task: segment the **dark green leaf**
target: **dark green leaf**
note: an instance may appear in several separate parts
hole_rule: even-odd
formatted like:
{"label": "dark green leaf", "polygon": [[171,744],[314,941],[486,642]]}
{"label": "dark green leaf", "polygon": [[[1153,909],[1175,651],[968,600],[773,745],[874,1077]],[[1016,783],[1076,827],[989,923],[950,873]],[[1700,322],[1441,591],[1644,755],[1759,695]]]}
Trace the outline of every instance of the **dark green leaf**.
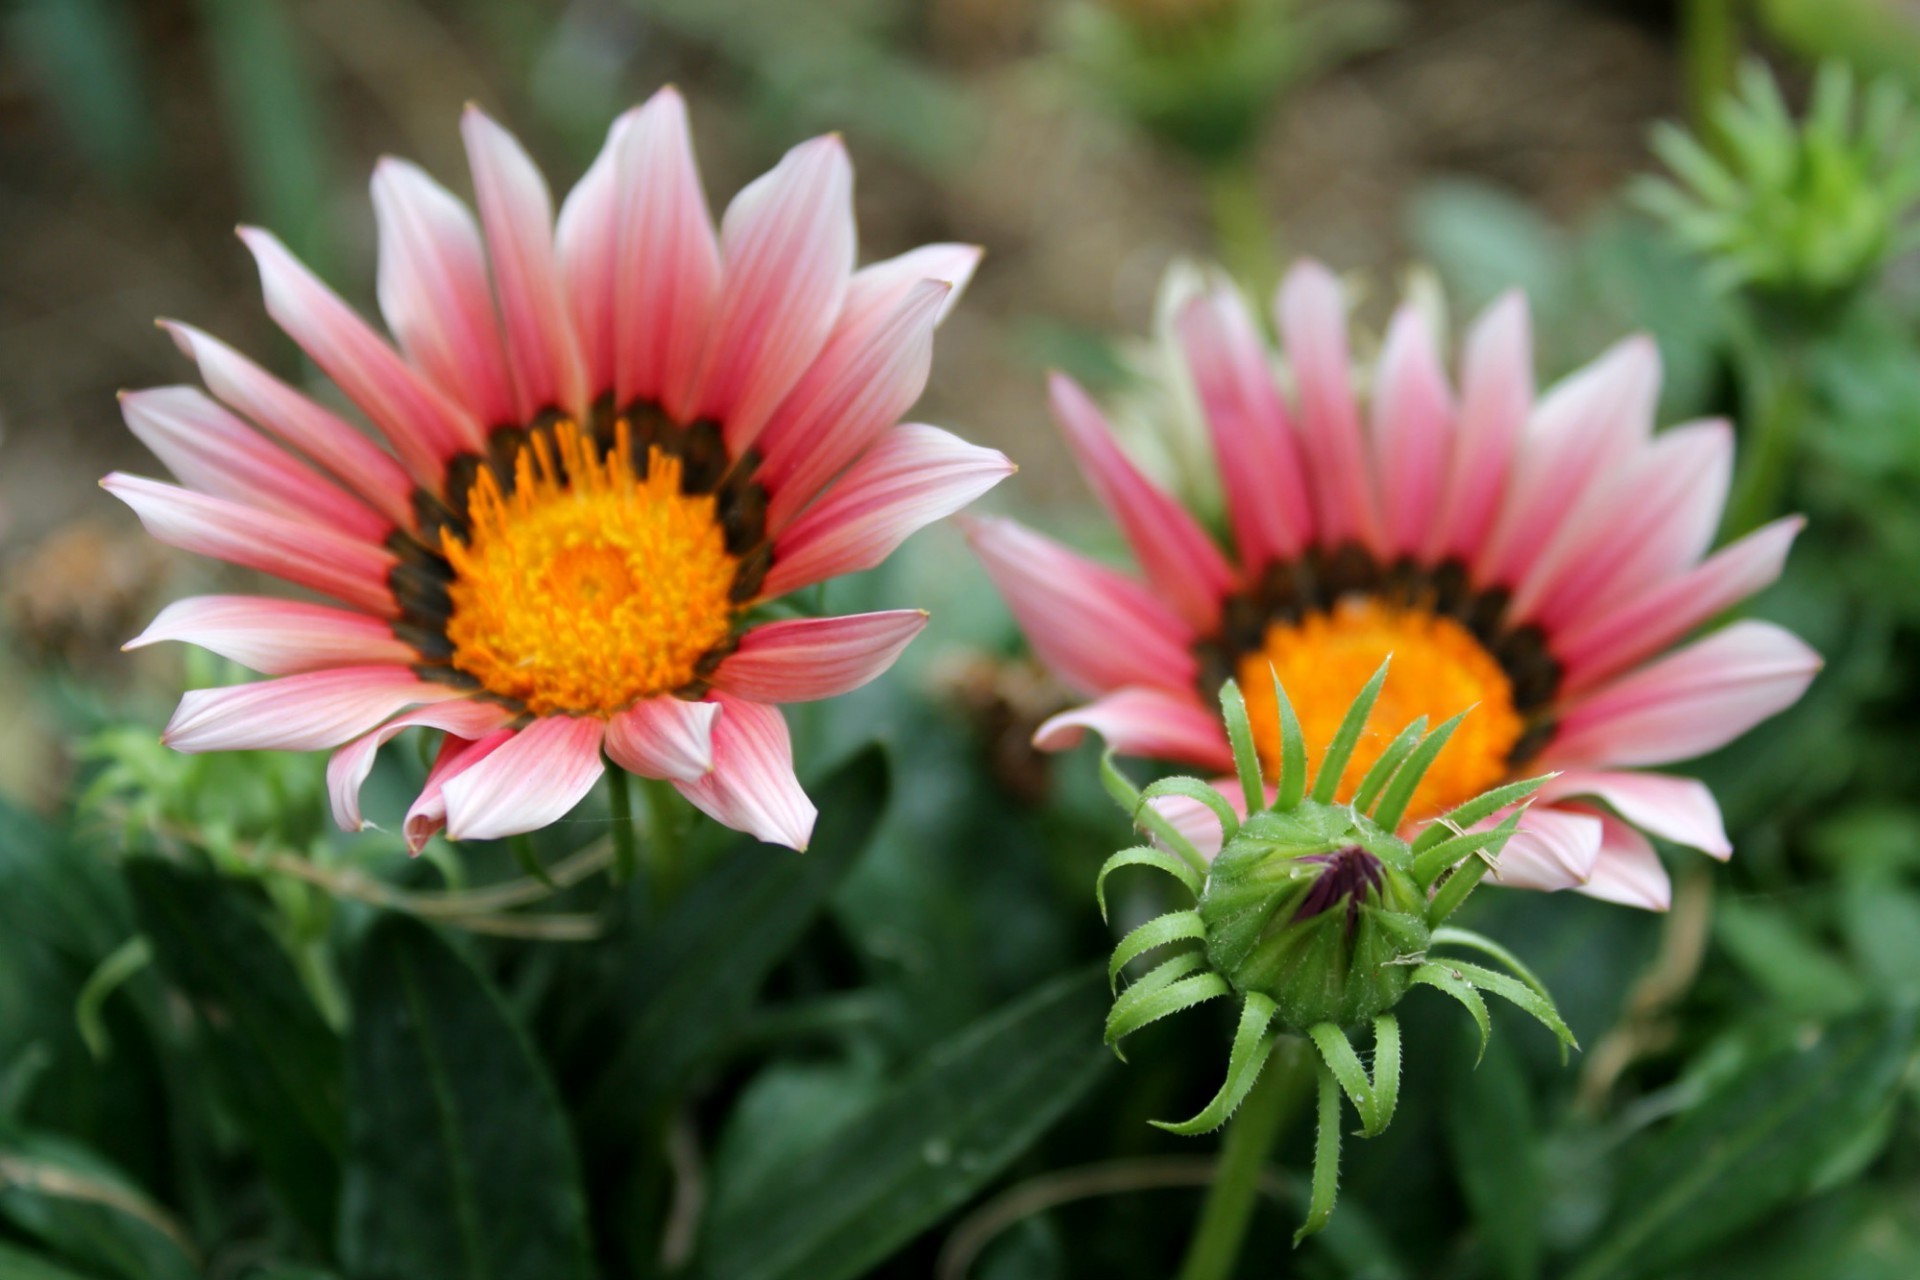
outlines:
{"label": "dark green leaf", "polygon": [[94,1280],[94,1277],[61,1266],[48,1259],[0,1242],[0,1274],[11,1280]]}
{"label": "dark green leaf", "polygon": [[1843,886],[1841,898],[1842,920],[1850,950],[1860,971],[1882,992],[1898,1001],[1920,1002],[1920,896],[1892,878],[1878,875],[1852,876]]}
{"label": "dark green leaf", "polygon": [[1911,1012],[1875,1012],[1829,1027],[1810,1044],[1793,1046],[1762,1058],[1716,1091],[1670,1130],[1642,1136],[1625,1152],[1616,1210],[1595,1237],[1596,1247],[1572,1274],[1578,1280],[1658,1274],[1699,1255],[1803,1195],[1830,1161],[1849,1149],[1863,1130],[1879,1124],[1914,1053],[1915,1021]]}
{"label": "dark green leaf", "polygon": [[341,1045],[302,986],[290,960],[228,880],[188,871],[156,858],[131,858],[124,867],[141,928],[150,941],[158,970],[194,1005],[207,1061],[222,1101],[231,1107],[272,1185],[316,1243],[333,1239],[344,1129]]}
{"label": "dark green leaf", "polygon": [[864,849],[887,804],[888,772],[882,753],[870,748],[837,771],[817,793],[820,820],[809,850],[801,855],[747,840],[676,903],[660,927],[625,958],[613,999],[623,1029],[589,1098],[590,1128],[628,1132],[697,1069],[749,1010],[767,973],[786,954]]}
{"label": "dark green leaf", "polygon": [[[54,1135],[0,1132],[0,1217],[72,1262],[100,1275],[127,1280],[197,1280],[200,1270],[192,1256],[193,1245],[177,1222],[120,1171],[89,1149]],[[15,1272],[0,1267],[0,1275],[12,1280]]]}
{"label": "dark green leaf", "polygon": [[350,1155],[341,1213],[341,1254],[355,1280],[559,1280],[589,1275],[583,1193],[571,1137],[550,1079],[487,979],[428,927],[410,917],[387,916],[376,924],[365,941],[356,970],[350,1054]]}
{"label": "dark green leaf", "polygon": [[1106,1057],[1099,1045],[1102,985],[1097,973],[1059,979],[985,1018],[957,1037],[932,1049],[918,1068],[830,1141],[763,1183],[759,1194],[733,1212],[712,1218],[704,1235],[700,1273],[712,1280],[842,1280],[862,1273],[971,1197],[1039,1137],[1093,1083]]}
{"label": "dark green leaf", "polygon": [[1528,1086],[1505,1037],[1489,1044],[1476,1068],[1464,1054],[1448,1055],[1450,1067],[1444,1116],[1456,1170],[1482,1242],[1500,1274],[1508,1280],[1527,1280],[1539,1274],[1543,1173],[1536,1151],[1536,1136]]}

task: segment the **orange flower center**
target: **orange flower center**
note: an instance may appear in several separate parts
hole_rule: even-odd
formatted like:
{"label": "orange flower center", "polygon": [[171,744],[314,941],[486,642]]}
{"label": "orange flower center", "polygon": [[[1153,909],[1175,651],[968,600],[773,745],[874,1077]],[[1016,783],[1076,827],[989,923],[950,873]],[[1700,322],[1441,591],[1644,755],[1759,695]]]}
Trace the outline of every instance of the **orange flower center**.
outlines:
{"label": "orange flower center", "polygon": [[1262,647],[1239,658],[1237,677],[1246,698],[1257,744],[1271,779],[1277,775],[1282,750],[1273,676],[1277,675],[1300,720],[1310,762],[1317,761],[1331,742],[1351,702],[1389,654],[1392,659],[1389,674],[1336,795],[1340,801],[1350,799],[1364,775],[1406,725],[1424,714],[1432,727],[1473,706],[1416,791],[1406,816],[1409,821],[1433,818],[1505,779],[1510,755],[1526,726],[1514,705],[1512,685],[1499,663],[1460,622],[1422,610],[1350,595],[1328,612],[1314,612],[1295,622],[1274,622],[1267,628]]}
{"label": "orange flower center", "polygon": [[634,466],[626,422],[617,426],[615,447],[604,457],[571,421],[519,448],[511,491],[504,492],[491,469],[481,468],[468,498],[469,539],[442,532],[442,551],[454,572],[446,634],[453,647],[452,666],[475,677],[487,691],[516,701],[534,713],[612,714],[648,697],[680,689],[699,678],[701,660],[730,638],[735,613],[730,596],[739,561],[728,553],[713,494],[683,494],[680,459],[650,448],[642,475]]}

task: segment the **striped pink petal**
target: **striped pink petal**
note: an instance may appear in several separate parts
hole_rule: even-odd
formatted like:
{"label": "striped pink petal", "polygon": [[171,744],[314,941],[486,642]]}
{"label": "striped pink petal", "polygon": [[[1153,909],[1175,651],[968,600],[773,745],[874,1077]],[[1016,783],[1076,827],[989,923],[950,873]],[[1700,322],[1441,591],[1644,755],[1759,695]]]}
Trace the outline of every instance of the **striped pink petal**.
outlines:
{"label": "striped pink petal", "polygon": [[409,853],[417,857],[432,836],[447,827],[446,784],[478,765],[517,736],[516,729],[498,729],[472,740],[450,735],[445,736],[420,792],[403,819],[402,830]]}
{"label": "striped pink petal", "polygon": [[368,666],[334,669],[281,677],[257,683],[186,692],[162,736],[165,744],[183,753],[263,749],[307,751],[333,748],[371,730],[400,710],[419,704],[467,698],[467,691],[421,679],[409,667]]}
{"label": "striped pink petal", "polygon": [[1601,847],[1603,833],[1600,820],[1596,815],[1537,805],[1527,811],[1488,875],[1491,881],[1505,886],[1550,891],[1579,887],[1590,878]]}
{"label": "striped pink petal", "polygon": [[743,635],[736,650],[722,661],[712,677],[713,687],[743,700],[772,704],[813,701],[837,696],[863,686],[890,668],[927,622],[926,611],[908,609],[838,617],[786,619],[755,626]]}
{"label": "striped pink petal", "polygon": [[605,771],[601,750],[605,726],[598,718],[557,715],[536,719],[476,764],[443,783],[448,837],[455,840],[495,839],[539,829],[560,819],[584,798]]}
{"label": "striped pink petal", "polygon": [[1279,295],[1277,316],[1297,389],[1302,440],[1316,506],[1316,525],[1323,543],[1330,546],[1353,539],[1376,552],[1383,550],[1383,535],[1375,487],[1353,389],[1349,363],[1345,306],[1337,279],[1320,263],[1304,260],[1288,273]]}
{"label": "striped pink petal", "polygon": [[1604,837],[1590,877],[1579,889],[1580,893],[1597,899],[1659,912],[1666,912],[1671,906],[1672,888],[1670,877],[1653,846],[1628,824],[1611,817],[1600,817]]}
{"label": "striped pink petal", "polygon": [[639,776],[656,779],[688,781],[704,776],[713,766],[712,729],[720,710],[719,703],[664,696],[645,700],[608,720],[604,749],[616,765]]}
{"label": "striped pink petal", "polygon": [[1157,688],[1130,687],[1118,689],[1080,707],[1055,715],[1044,722],[1034,734],[1034,746],[1054,752],[1076,746],[1090,729],[1100,735],[1107,747],[1118,754],[1173,760],[1211,769],[1231,768],[1232,759],[1217,715],[1203,708],[1193,695]]}
{"label": "striped pink petal", "polygon": [[918,400],[928,378],[936,319],[950,286],[928,279],[910,287],[890,309],[865,309],[838,324],[824,350],[768,421],[756,445],[765,456],[757,477],[769,492],[768,528],[777,533],[838,473],[869,447]]}
{"label": "striped pink petal", "polygon": [[371,189],[379,240],[378,297],[382,314],[406,357],[449,397],[462,404],[485,427],[522,421],[519,414],[488,276],[480,232],[466,206],[417,165],[387,156],[375,168]]}
{"label": "striped pink petal", "polygon": [[1011,520],[976,517],[963,522],[964,533],[1039,657],[1060,679],[1083,694],[1094,695],[1133,684],[1186,690],[1197,676],[1197,662],[1190,648],[1194,632],[1137,581],[1085,558]]}
{"label": "striped pink petal", "polygon": [[721,228],[723,281],[705,356],[700,415],[722,421],[730,453],[740,456],[825,345],[845,298],[855,253],[851,166],[840,138],[828,135],[794,147],[774,169],[742,190],[727,209]]}
{"label": "striped pink petal", "polygon": [[614,257],[584,268],[602,274],[598,287],[612,289],[614,383],[622,404],[637,398],[656,399],[683,422],[693,416],[704,354],[721,288],[722,266],[711,214],[702,190],[682,97],[669,87],[624,119],[608,145],[614,152]]}
{"label": "striped pink petal", "polygon": [[377,728],[337,749],[328,761],[327,782],[335,822],[345,832],[359,832],[367,826],[360,809],[360,796],[380,748],[404,730],[415,727],[427,727],[448,733],[447,743],[476,738],[501,728],[513,718],[511,712],[497,704],[468,698],[422,707],[399,714]]}
{"label": "striped pink petal", "polygon": [[968,286],[984,253],[979,246],[955,243],[927,244],[862,268],[852,275],[841,316],[841,324],[868,311],[879,312],[890,309],[915,288],[929,280],[949,285],[935,318],[936,324],[945,321]]}
{"label": "striped pink petal", "polygon": [[406,664],[419,660],[413,648],[397,638],[385,621],[366,615],[315,603],[240,595],[212,595],[184,598],[167,605],[143,633],[123,646],[130,650],[169,640],[190,643],[267,675],[285,675],[344,666]]}
{"label": "striped pink petal", "polygon": [[354,428],[223,343],[191,325],[163,320],[162,324],[184,353],[195,361],[208,388],[223,402],[325,469],[398,525],[409,525],[415,517],[411,500],[416,486],[403,468],[389,455]]}
{"label": "striped pink petal", "polygon": [[[635,117],[645,108],[637,108],[616,119],[597,157],[562,202],[555,224],[555,260],[581,356],[586,393],[591,401],[616,389],[616,313],[636,278],[608,268],[618,257],[620,220],[624,210],[619,198],[618,154]],[[628,398],[615,397],[624,405]]]}
{"label": "striped pink petal", "polygon": [[546,182],[517,139],[471,104],[462,116],[461,131],[470,162],[502,322],[518,395],[521,422],[531,422],[541,411],[555,407],[580,420],[587,408],[584,368],[563,294],[554,251],[553,205]]}
{"label": "striped pink petal", "polygon": [[1555,652],[1566,668],[1563,696],[1573,697],[1664,648],[1732,606],[1764,589],[1779,576],[1786,556],[1805,520],[1795,516],[1782,518],[1725,547],[1697,567],[1646,590],[1603,616],[1588,617],[1551,640]]}
{"label": "striped pink petal", "polygon": [[1557,735],[1543,755],[1543,764],[1555,765],[1645,766],[1692,758],[1715,749],[1796,701],[1821,667],[1820,657],[1795,635],[1773,624],[1750,620],[1736,622],[1619,679],[1587,697],[1562,718]]}
{"label": "striped pink petal", "polygon": [[196,491],[269,511],[278,511],[355,538],[378,543],[392,530],[392,522],[295,459],[195,387],[179,386],[124,392],[119,399],[126,425],[184,485]]}
{"label": "striped pink petal", "polygon": [[1086,393],[1071,378],[1055,373],[1049,382],[1053,412],[1092,490],[1121,529],[1156,594],[1198,631],[1209,629],[1218,618],[1222,600],[1234,587],[1234,576],[1224,557],[1190,514],[1135,467],[1113,437],[1112,430]]}
{"label": "striped pink petal", "polygon": [[763,595],[772,599],[824,579],[876,567],[913,532],[966,506],[1016,470],[1003,453],[970,444],[939,428],[907,423],[889,431],[775,539],[774,564],[763,584]]}
{"label": "striped pink petal", "polygon": [[380,428],[411,473],[421,482],[437,487],[447,459],[459,453],[478,450],[483,442],[482,426],[475,418],[417,373],[346,304],[294,257],[274,235],[258,228],[244,227],[238,232],[258,262],[268,313]]}
{"label": "striped pink petal", "polygon": [[1633,337],[1622,341],[1596,361],[1556,385],[1544,397],[1520,439],[1503,507],[1474,564],[1482,583],[1510,585],[1520,582],[1562,526],[1605,500],[1593,478],[1608,475],[1650,435],[1660,379],[1659,351],[1649,338]]}
{"label": "striped pink petal", "polygon": [[1442,484],[1452,446],[1455,409],[1431,330],[1418,310],[1410,304],[1402,306],[1391,322],[1380,359],[1372,399],[1373,458],[1383,504],[1387,548],[1395,556],[1419,552],[1435,526],[1442,498]]}
{"label": "striped pink petal", "polygon": [[1272,560],[1296,556],[1314,535],[1314,517],[1298,447],[1263,343],[1241,294],[1230,286],[1221,286],[1188,302],[1175,324],[1214,444],[1241,564],[1250,574]]}
{"label": "striped pink petal", "polygon": [[1732,852],[1719,808],[1709,788],[1697,779],[1657,773],[1590,770],[1568,770],[1545,784],[1538,795],[1542,804],[1573,796],[1591,796],[1601,801],[1632,825],[1662,838],[1698,849],[1724,861]]}
{"label": "striped pink petal", "polygon": [[1530,325],[1525,295],[1514,290],[1495,302],[1470,330],[1464,348],[1459,419],[1440,512],[1434,523],[1428,558],[1436,562],[1452,558],[1467,560],[1489,533],[1508,479],[1514,447],[1533,405],[1534,390]]}
{"label": "striped pink petal", "polygon": [[168,545],[270,574],[333,597],[381,617],[393,617],[398,610],[386,580],[397,559],[393,554],[368,542],[228,500],[197,493],[161,482],[115,473],[102,480],[101,485],[133,509],[151,536]]}
{"label": "striped pink petal", "polygon": [[794,775],[791,740],[785,720],[778,708],[717,694],[722,710],[713,728],[713,770],[696,780],[674,782],[676,789],[705,814],[724,824],[767,842],[805,851],[818,813]]}

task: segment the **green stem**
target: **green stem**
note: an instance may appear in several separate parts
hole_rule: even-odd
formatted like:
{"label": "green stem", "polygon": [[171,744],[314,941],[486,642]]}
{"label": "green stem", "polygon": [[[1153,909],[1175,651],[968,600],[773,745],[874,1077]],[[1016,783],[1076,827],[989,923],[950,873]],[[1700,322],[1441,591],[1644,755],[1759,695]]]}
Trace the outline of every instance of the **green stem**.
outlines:
{"label": "green stem", "polygon": [[1811,403],[1811,390],[1802,354],[1789,339],[1746,357],[1748,401],[1759,406],[1755,428],[1743,452],[1740,469],[1726,513],[1722,535],[1728,539],[1746,534],[1778,514],[1787,489],[1799,440]]}
{"label": "green stem", "polygon": [[1712,118],[1714,105],[1732,91],[1738,61],[1740,41],[1735,0],[1687,0],[1683,7],[1681,39],[1686,105],[1694,130],[1717,150],[1721,140]]}
{"label": "green stem", "polygon": [[1266,1067],[1228,1128],[1218,1171],[1210,1189],[1179,1275],[1179,1280],[1230,1280],[1239,1258],[1271,1150],[1288,1119],[1298,1111],[1315,1079],[1313,1051],[1303,1038],[1282,1037]]}
{"label": "green stem", "polygon": [[648,867],[652,897],[656,911],[662,908],[678,894],[682,866],[681,833],[682,799],[670,783],[655,779],[642,779],[641,794],[647,809]]}
{"label": "green stem", "polygon": [[1280,279],[1273,241],[1274,222],[1260,193],[1258,167],[1243,158],[1212,165],[1205,172],[1205,187],[1215,254],[1224,266],[1256,297],[1265,297]]}
{"label": "green stem", "polygon": [[629,774],[617,765],[609,763],[606,771],[611,817],[611,829],[614,851],[610,877],[615,885],[623,885],[629,882],[637,871],[639,858],[633,818]]}

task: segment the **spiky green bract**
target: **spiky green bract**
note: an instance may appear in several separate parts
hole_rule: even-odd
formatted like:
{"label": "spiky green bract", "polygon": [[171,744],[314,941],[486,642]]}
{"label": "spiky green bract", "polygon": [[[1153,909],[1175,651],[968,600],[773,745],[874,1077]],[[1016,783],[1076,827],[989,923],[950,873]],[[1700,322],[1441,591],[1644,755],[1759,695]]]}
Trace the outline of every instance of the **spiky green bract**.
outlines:
{"label": "spiky green bract", "polygon": [[[1404,959],[1421,954],[1429,943],[1422,896],[1407,869],[1412,857],[1406,844],[1346,807],[1305,800],[1289,813],[1264,812],[1251,817],[1215,859],[1200,897],[1199,910],[1209,965],[1241,993],[1260,993],[1275,1002],[1281,1027],[1297,1033],[1324,1021],[1347,1027],[1393,1007],[1408,990],[1410,974]],[[1311,909],[1326,893],[1321,878],[1338,873],[1330,858],[1373,859],[1377,884]]]}
{"label": "spiky green bract", "polygon": [[[1132,821],[1165,847],[1139,846],[1115,853],[1100,869],[1095,892],[1105,916],[1109,875],[1129,866],[1160,871],[1192,896],[1194,906],[1161,914],[1131,928],[1115,947],[1108,971],[1118,990],[1104,1033],[1110,1047],[1148,1024],[1227,995],[1241,1005],[1224,1083],[1201,1111],[1185,1122],[1152,1122],[1177,1134],[1198,1134],[1223,1126],[1252,1090],[1283,1034],[1301,1035],[1312,1044],[1319,1081],[1318,1134],[1311,1206],[1295,1242],[1325,1226],[1337,1189],[1342,1097],[1360,1114],[1362,1138],[1385,1131],[1398,1101],[1401,1040],[1393,1008],[1418,984],[1457,1000],[1486,1039],[1492,1025],[1482,991],[1499,996],[1541,1022],[1568,1048],[1574,1040],[1536,976],[1493,940],[1443,923],[1497,862],[1541,778],[1506,784],[1459,806],[1407,842],[1397,832],[1411,797],[1466,712],[1429,731],[1423,719],[1405,728],[1370,768],[1347,805],[1331,802],[1387,674],[1384,665],[1358,696],[1321,761],[1308,794],[1306,744],[1285,692],[1276,685],[1281,759],[1275,800],[1259,808],[1267,789],[1244,700],[1231,681],[1222,689],[1221,706],[1243,796],[1253,810],[1241,821],[1223,796],[1193,779],[1167,779],[1138,790],[1105,758],[1102,781]],[[1211,864],[1152,803],[1157,797],[1199,802],[1220,822],[1223,846]],[[1370,1078],[1348,1036],[1371,1023],[1374,1067]],[[1436,952],[1448,946],[1478,952],[1506,967],[1507,974]],[[1159,959],[1130,985],[1117,987],[1126,966],[1155,951]]]}

